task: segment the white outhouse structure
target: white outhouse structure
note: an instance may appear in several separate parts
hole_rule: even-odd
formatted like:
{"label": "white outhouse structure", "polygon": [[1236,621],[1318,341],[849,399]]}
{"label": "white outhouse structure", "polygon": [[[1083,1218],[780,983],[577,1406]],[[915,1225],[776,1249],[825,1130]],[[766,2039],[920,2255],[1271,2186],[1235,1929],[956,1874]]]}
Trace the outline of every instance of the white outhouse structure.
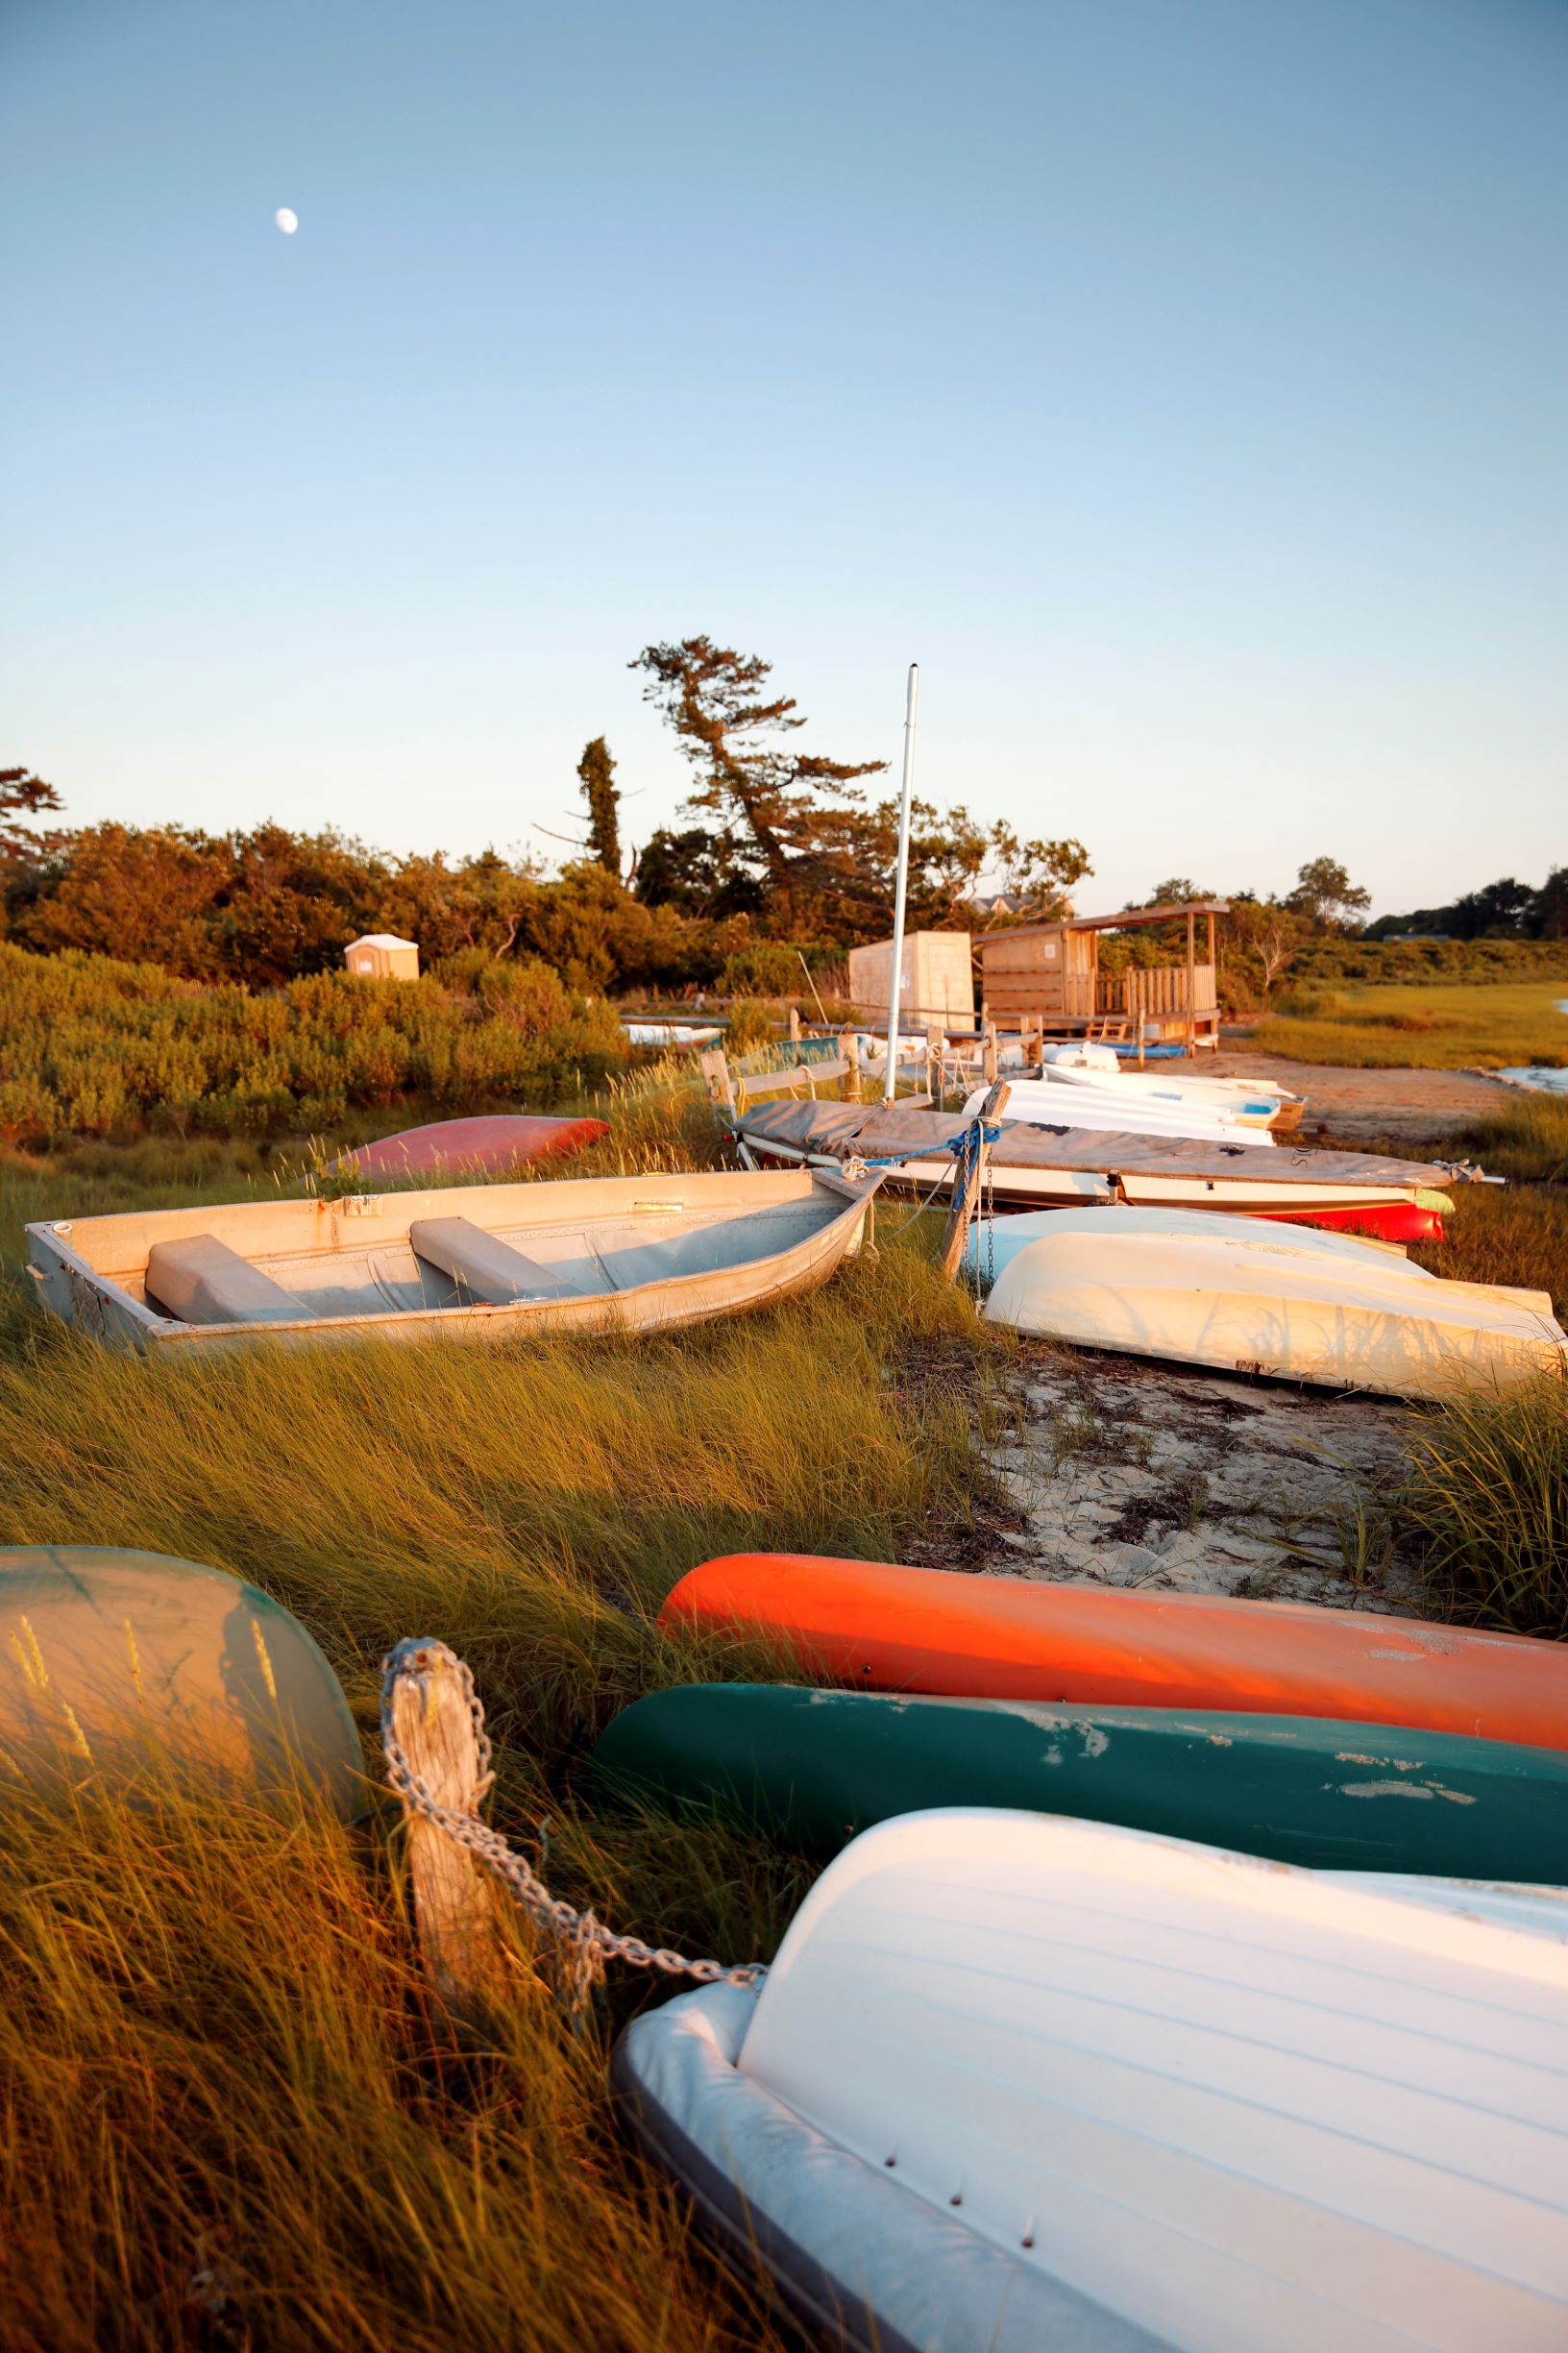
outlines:
{"label": "white outhouse structure", "polygon": [[[972,1030],[975,1023],[970,935],[964,932],[934,931],[907,934],[902,946],[899,1026],[949,1025]],[[851,949],[848,960],[849,996],[860,1014],[872,1020],[886,1020],[889,1007],[893,944],[891,940]]]}
{"label": "white outhouse structure", "polygon": [[419,975],[419,951],[417,944],[389,934],[364,935],[349,944],[344,951],[346,968],[351,974],[363,977],[417,979]]}

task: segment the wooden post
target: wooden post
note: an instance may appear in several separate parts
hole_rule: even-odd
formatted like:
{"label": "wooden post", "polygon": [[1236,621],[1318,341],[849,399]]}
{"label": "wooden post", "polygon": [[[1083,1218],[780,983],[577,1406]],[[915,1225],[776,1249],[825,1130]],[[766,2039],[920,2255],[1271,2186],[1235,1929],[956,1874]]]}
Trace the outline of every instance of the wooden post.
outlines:
{"label": "wooden post", "polygon": [[844,1100],[858,1104],[861,1100],[861,1073],[854,1032],[846,1028],[840,1033],[839,1041],[841,1056],[849,1066],[844,1081]]}
{"label": "wooden post", "polygon": [[1195,1048],[1195,917],[1190,911],[1187,918],[1187,1057],[1192,1058]]}
{"label": "wooden post", "polygon": [[927,1022],[926,1031],[927,1090],[936,1107],[944,1109],[943,1073],[943,1059],[945,1047],[945,1033],[940,1026]]}
{"label": "wooden post", "polygon": [[998,1054],[996,1023],[987,1017],[983,1022],[982,1033],[982,1073],[985,1083],[989,1086],[996,1083]]}
{"label": "wooden post", "polygon": [[698,1066],[705,1084],[710,1103],[733,1114],[736,1107],[734,1091],[725,1055],[722,1049],[714,1048],[698,1054]]}
{"label": "wooden post", "polygon": [[792,1004],[789,1011],[789,1038],[792,1042],[797,1042],[801,1036],[801,1023],[798,1008]]}
{"label": "wooden post", "polygon": [[1034,1068],[1041,1067],[1043,1064],[1043,1044],[1044,1025],[1042,1017],[1031,1016],[1024,1018],[1022,1026],[1023,1056],[1026,1066]]}
{"label": "wooden post", "polygon": [[1207,918],[1208,952],[1208,966],[1213,975],[1213,989],[1216,1012],[1213,1029],[1212,1034],[1213,1045],[1217,1048],[1218,1042],[1216,929],[1214,914],[1211,911]]}
{"label": "wooden post", "polygon": [[[956,1279],[963,1258],[968,1233],[980,1199],[990,1146],[982,1137],[968,1167],[965,1184],[955,1185],[938,1269],[948,1282]],[[1000,1115],[1012,1091],[1007,1083],[992,1085],[973,1124],[977,1128]]]}
{"label": "wooden post", "polygon": [[[499,2001],[509,1977],[498,1931],[501,1890],[486,1866],[444,1830],[404,1801],[404,1816],[416,1926],[427,1968],[439,1996],[459,2016],[475,2020]],[[397,1677],[392,1693],[392,1726],[413,1775],[443,1808],[463,1816],[476,1815],[481,1793],[478,1746],[465,1686],[454,1660],[443,1654],[444,1645],[414,1648],[409,1667]]]}

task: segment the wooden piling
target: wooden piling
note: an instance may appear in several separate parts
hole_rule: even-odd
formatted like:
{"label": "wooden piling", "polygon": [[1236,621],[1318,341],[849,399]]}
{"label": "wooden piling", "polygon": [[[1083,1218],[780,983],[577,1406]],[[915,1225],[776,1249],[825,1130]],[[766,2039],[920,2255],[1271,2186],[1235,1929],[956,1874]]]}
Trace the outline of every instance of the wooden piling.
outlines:
{"label": "wooden piling", "polygon": [[[508,1974],[499,1930],[502,1891],[483,1862],[404,1799],[406,1849],[417,1933],[431,1981],[451,2010],[473,2022],[498,2002],[507,1986]],[[415,1651],[392,1688],[392,1727],[412,1773],[440,1806],[461,1817],[475,1817],[483,1788],[479,1748],[465,1683],[456,1661],[434,1644]]]}
{"label": "wooden piling", "polygon": [[[944,1281],[954,1281],[962,1263],[968,1229],[980,1201],[990,1148],[982,1134],[976,1149],[968,1164],[965,1181],[955,1187],[938,1267]],[[1007,1083],[993,1083],[973,1124],[978,1129],[1000,1115],[1012,1091]]]}
{"label": "wooden piling", "polygon": [[736,1107],[734,1090],[725,1054],[721,1048],[700,1052],[697,1057],[698,1068],[706,1087],[710,1102],[716,1108],[734,1113]]}

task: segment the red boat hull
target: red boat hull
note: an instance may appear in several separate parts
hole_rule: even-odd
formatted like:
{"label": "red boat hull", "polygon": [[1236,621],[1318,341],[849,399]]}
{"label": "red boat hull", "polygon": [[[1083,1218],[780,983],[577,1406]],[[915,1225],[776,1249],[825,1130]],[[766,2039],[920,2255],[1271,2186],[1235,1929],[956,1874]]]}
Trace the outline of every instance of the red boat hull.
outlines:
{"label": "red boat hull", "polygon": [[455,1170],[501,1171],[536,1161],[570,1156],[609,1133],[607,1123],[594,1118],[569,1118],[522,1115],[477,1116],[423,1125],[378,1140],[343,1155],[336,1165],[364,1175],[393,1178]]}
{"label": "red boat hull", "polygon": [[1445,1240],[1441,1213],[1409,1202],[1283,1212],[1251,1211],[1246,1213],[1273,1222],[1298,1223],[1327,1230],[1366,1235],[1385,1241],[1407,1243]]}

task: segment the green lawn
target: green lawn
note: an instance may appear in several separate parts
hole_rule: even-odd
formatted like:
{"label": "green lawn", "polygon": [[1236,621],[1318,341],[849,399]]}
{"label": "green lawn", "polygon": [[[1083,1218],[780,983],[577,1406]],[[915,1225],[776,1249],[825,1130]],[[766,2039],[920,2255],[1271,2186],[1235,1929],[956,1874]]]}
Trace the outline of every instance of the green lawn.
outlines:
{"label": "green lawn", "polygon": [[1568,1065],[1568,1015],[1557,1009],[1568,996],[1568,985],[1559,979],[1505,983],[1359,984],[1307,985],[1281,997],[1279,1011],[1261,1020],[1251,1038],[1252,1049],[1312,1064],[1376,1067],[1498,1068],[1532,1064]]}

